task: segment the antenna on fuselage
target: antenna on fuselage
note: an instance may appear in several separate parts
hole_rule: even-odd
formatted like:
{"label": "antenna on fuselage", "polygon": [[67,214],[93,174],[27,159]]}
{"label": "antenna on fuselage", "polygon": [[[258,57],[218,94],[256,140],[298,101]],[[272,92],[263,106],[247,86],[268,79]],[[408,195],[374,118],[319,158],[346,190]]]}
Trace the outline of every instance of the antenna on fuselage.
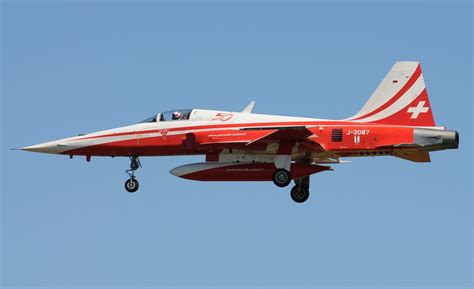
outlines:
{"label": "antenna on fuselage", "polygon": [[243,113],[251,113],[255,104],[255,101],[251,101],[247,106],[242,112]]}

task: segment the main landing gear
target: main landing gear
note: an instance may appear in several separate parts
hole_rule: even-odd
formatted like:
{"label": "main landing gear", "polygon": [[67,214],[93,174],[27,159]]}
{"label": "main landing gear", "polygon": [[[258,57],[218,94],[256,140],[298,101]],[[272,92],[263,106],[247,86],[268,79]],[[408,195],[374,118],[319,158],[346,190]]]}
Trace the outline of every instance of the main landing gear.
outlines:
{"label": "main landing gear", "polygon": [[291,190],[290,195],[293,201],[297,202],[298,203],[302,203],[306,201],[308,199],[309,195],[309,182],[310,178],[311,177],[307,176],[306,177],[295,179],[295,185]]}
{"label": "main landing gear", "polygon": [[288,186],[291,182],[292,178],[291,177],[291,173],[285,169],[283,169],[279,168],[281,169],[276,169],[273,175],[272,179],[275,185],[279,187],[284,187]]}
{"label": "main landing gear", "polygon": [[[309,176],[301,178],[294,179],[295,185],[291,190],[290,193],[292,200],[298,203],[303,203],[308,199],[309,195]],[[275,185],[279,187],[284,187],[288,186],[291,182],[292,178],[290,172],[284,169],[277,169],[274,173],[272,179]]]}
{"label": "main landing gear", "polygon": [[137,191],[139,187],[139,183],[134,174],[137,169],[142,167],[141,166],[138,156],[131,156],[130,159],[130,169],[125,171],[129,176],[129,180],[128,178],[124,185],[126,190],[130,193],[133,193]]}

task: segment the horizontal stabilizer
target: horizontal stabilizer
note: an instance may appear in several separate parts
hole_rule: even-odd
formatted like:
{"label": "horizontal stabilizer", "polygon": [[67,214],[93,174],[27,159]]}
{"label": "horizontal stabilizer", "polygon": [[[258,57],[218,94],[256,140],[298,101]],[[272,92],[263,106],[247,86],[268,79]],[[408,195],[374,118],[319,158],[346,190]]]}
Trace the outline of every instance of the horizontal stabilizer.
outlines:
{"label": "horizontal stabilizer", "polygon": [[429,152],[425,151],[408,151],[404,152],[403,151],[399,152],[395,152],[393,155],[393,156],[407,160],[409,160],[415,162],[431,162]]}

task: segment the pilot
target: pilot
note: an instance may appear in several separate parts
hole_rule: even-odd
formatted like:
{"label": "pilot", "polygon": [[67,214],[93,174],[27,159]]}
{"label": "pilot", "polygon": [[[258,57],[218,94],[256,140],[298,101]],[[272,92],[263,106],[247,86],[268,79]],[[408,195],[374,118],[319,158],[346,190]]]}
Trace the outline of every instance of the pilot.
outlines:
{"label": "pilot", "polygon": [[180,120],[181,118],[181,113],[179,111],[175,111],[172,115],[172,120]]}

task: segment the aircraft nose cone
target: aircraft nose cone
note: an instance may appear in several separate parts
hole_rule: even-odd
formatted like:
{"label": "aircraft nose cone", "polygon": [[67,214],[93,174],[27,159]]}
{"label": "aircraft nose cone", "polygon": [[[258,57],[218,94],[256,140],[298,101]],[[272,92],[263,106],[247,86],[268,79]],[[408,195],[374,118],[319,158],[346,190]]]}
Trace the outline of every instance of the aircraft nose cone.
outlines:
{"label": "aircraft nose cone", "polygon": [[34,152],[44,153],[57,154],[58,152],[57,147],[58,147],[56,142],[46,142],[48,143],[36,144],[38,145],[29,146],[21,148],[21,150],[29,151]]}

